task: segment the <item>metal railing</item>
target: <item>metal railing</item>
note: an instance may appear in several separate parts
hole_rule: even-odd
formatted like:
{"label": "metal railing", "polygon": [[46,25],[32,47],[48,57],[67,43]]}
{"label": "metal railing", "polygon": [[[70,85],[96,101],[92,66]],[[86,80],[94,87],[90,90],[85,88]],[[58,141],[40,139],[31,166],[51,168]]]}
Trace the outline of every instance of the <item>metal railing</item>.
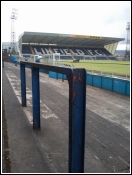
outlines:
{"label": "metal railing", "polygon": [[31,66],[32,78],[32,90],[33,112],[33,129],[40,129],[40,98],[39,77],[39,70],[40,68],[51,71],[59,73],[64,74],[68,77],[67,78],[69,85],[69,165],[68,170],[69,168],[69,173],[83,173],[84,171],[84,159],[85,137],[85,128],[86,106],[86,71],[85,69],[66,67],[60,66],[46,65],[39,63],[35,63],[24,61],[20,61],[20,66],[21,84],[21,88],[22,106],[26,106],[26,80],[25,69],[25,65],[27,65]]}

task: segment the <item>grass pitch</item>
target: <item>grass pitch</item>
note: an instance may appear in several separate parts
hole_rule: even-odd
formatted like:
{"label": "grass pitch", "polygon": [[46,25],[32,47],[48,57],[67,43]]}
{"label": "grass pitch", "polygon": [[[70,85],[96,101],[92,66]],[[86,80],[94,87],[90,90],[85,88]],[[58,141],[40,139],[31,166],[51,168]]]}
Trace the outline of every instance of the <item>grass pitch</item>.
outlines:
{"label": "grass pitch", "polygon": [[70,61],[60,61],[59,64],[65,64],[76,67],[77,68],[84,68],[88,71],[86,72],[92,72],[104,74],[118,75],[127,76],[125,75],[130,76],[130,61],[115,61],[111,60],[107,61],[101,60],[81,60],[78,62],[73,62],[72,60]]}

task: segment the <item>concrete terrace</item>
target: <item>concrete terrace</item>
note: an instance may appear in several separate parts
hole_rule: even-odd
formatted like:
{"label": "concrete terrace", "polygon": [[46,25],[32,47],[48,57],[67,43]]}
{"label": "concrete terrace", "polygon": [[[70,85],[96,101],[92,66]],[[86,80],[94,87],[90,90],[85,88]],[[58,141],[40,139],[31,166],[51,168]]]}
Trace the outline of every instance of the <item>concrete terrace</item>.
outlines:
{"label": "concrete terrace", "polygon": [[[6,123],[7,125],[7,137],[2,134],[3,138],[1,142],[8,141],[8,148],[2,142],[2,146],[3,155],[2,164],[3,172],[7,172],[7,162],[11,173],[68,173],[68,102],[69,88],[67,80],[63,81],[50,78],[46,73],[40,73],[40,88],[41,110],[41,131],[34,131],[32,125],[32,93],[31,72],[30,68],[26,68],[27,107],[22,107],[21,104],[20,71],[20,67],[13,64],[5,62],[4,67],[2,67],[2,91],[4,106]],[[84,173],[130,173],[130,105],[130,97],[87,85],[86,104],[86,113],[85,158]],[[5,161],[5,153],[7,148],[9,152],[8,156],[9,162]]]}

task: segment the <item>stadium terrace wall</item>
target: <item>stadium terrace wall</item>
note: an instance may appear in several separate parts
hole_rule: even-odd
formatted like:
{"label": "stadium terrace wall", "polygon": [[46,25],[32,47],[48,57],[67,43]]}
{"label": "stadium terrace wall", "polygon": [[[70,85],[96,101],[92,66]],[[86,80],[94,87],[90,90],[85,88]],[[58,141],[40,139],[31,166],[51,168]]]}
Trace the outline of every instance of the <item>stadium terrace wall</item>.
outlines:
{"label": "stadium terrace wall", "polygon": [[[104,89],[118,93],[125,95],[130,96],[130,82],[129,80],[125,80],[123,79],[110,77],[98,75],[94,75],[94,74],[87,73],[86,79],[86,83],[89,85],[90,85],[100,88]],[[67,79],[65,75],[54,72],[49,71],[42,69],[40,69],[40,72],[47,73],[48,73],[50,78],[63,79],[61,80]],[[20,62],[17,62],[17,65],[15,62],[15,66],[20,65]],[[27,68],[31,68],[30,66],[26,65]],[[12,62],[14,63],[14,59]]]}
{"label": "stadium terrace wall", "polygon": [[118,93],[130,96],[130,81],[128,80],[121,79],[117,78],[109,77],[97,75],[95,75],[87,73],[87,81],[86,79],[87,84],[98,87],[99,88],[100,88],[112,91]]}
{"label": "stadium terrace wall", "polygon": [[[86,82],[89,86],[90,85],[100,88],[104,89],[118,93],[125,95],[130,96],[130,81],[128,80],[121,79],[117,78],[102,76],[98,75],[94,75],[89,73],[88,72],[86,78]],[[49,72],[49,76],[50,78],[54,78],[61,79],[62,77],[62,75],[57,75],[57,73],[53,72]],[[66,77],[63,78],[66,79]]]}

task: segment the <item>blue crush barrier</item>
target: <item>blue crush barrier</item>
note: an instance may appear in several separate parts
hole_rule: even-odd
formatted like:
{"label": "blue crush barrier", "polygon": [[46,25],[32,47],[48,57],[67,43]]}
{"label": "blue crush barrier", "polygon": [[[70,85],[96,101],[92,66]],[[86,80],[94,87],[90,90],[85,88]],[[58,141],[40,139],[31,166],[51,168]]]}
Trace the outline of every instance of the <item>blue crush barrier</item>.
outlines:
{"label": "blue crush barrier", "polygon": [[121,79],[117,78],[109,77],[99,75],[95,75],[87,73],[86,79],[86,83],[90,85],[98,87],[104,89],[108,90],[122,94],[130,96],[130,81],[128,80]]}
{"label": "blue crush barrier", "polygon": [[26,68],[31,68],[31,66],[30,65],[26,65]]}
{"label": "blue crush barrier", "polygon": [[[86,82],[89,86],[90,85],[100,88],[104,89],[118,93],[123,94],[129,96],[130,96],[130,81],[112,77],[98,75],[87,73],[86,78]],[[55,72],[50,71],[43,69],[41,69],[40,67],[39,72],[49,73],[49,77],[51,78],[62,79],[62,81],[66,80],[67,78],[67,76],[63,74]],[[31,68],[31,66],[30,65],[26,65],[27,68]]]}
{"label": "blue crush barrier", "polygon": [[[41,69],[40,67],[39,72],[48,73],[50,72],[47,70]],[[30,68],[31,70],[31,66],[30,65],[26,65],[25,64],[26,68]],[[20,65],[20,62],[18,60],[17,64]],[[25,61],[26,61],[26,60],[25,59]],[[27,61],[28,61],[28,60],[27,59]]]}
{"label": "blue crush barrier", "polygon": [[32,72],[32,90],[33,112],[33,129],[40,129],[40,98],[39,77],[39,68],[53,72],[55,72],[66,75],[69,85],[69,163],[69,173],[83,173],[84,171],[84,159],[85,137],[85,129],[86,107],[86,70],[84,69],[65,67],[60,66],[46,65],[38,63],[33,63],[24,61],[20,61],[20,66],[21,84],[21,88],[22,106],[26,106],[26,79],[25,69],[26,65],[27,65],[31,66]]}

